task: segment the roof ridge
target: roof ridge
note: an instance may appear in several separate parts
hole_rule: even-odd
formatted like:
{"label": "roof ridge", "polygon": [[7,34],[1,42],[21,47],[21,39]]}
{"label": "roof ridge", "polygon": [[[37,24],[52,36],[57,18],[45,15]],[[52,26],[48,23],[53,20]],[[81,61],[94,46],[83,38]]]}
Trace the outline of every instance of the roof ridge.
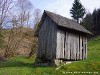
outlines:
{"label": "roof ridge", "polygon": [[48,16],[59,26],[64,27],[70,29],[71,29],[85,33],[89,34],[93,34],[90,32],[84,27],[75,21],[73,20],[58,14],[45,10],[44,9],[44,13]]}
{"label": "roof ridge", "polygon": [[56,13],[51,12],[46,10],[43,11],[49,16],[48,13],[51,13],[62,17],[72,21],[80,25],[79,23],[72,19],[70,19],[64,16],[60,15]]}

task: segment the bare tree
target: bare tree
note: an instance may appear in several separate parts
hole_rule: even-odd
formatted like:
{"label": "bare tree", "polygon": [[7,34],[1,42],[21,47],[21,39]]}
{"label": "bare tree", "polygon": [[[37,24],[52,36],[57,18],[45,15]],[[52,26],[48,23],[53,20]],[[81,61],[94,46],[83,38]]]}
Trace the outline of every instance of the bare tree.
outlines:
{"label": "bare tree", "polygon": [[41,18],[41,10],[39,9],[35,9],[34,14],[34,25],[38,23],[39,23],[39,22]]}
{"label": "bare tree", "polygon": [[[29,55],[29,57],[33,55],[36,51],[37,47],[37,40],[38,38],[33,36],[33,33],[34,35],[36,29],[38,28],[38,24],[40,20],[41,15],[41,11],[39,9],[35,9],[34,12],[34,16],[32,12],[33,12],[33,7],[30,1],[28,0],[15,0],[15,3],[14,0],[0,0],[0,28],[1,30],[3,26],[6,25],[8,26],[7,22],[9,19],[9,23],[11,27],[9,27],[11,28],[5,31],[6,32],[3,36],[5,37],[5,55],[4,53],[5,57],[8,57],[13,56],[17,53],[16,52],[19,48],[21,43],[25,38],[30,37],[28,38],[33,37],[33,39],[28,39],[32,41],[30,49],[31,51]],[[27,31],[23,28],[26,27],[30,26],[30,21],[32,21],[32,16],[34,19],[34,29],[33,31],[27,30]]]}
{"label": "bare tree", "polygon": [[[34,23],[33,36],[35,32],[36,34],[37,27],[38,29],[38,24],[41,18],[41,10],[39,9],[35,9],[34,14]],[[31,46],[31,50],[29,54],[29,58],[30,57],[35,53],[36,53],[37,48],[38,44],[37,46],[38,41],[38,37],[34,36],[33,38],[33,42]]]}
{"label": "bare tree", "polygon": [[14,56],[15,55],[17,50],[18,50],[20,45],[24,38],[26,38],[27,35],[26,34],[27,31],[25,31],[24,27],[28,25],[29,25],[29,23],[31,12],[31,3],[27,0],[18,0],[17,3],[17,7],[16,8],[18,9],[17,13],[16,13],[13,15],[12,16],[11,23],[12,27],[9,31],[8,40],[7,38],[6,44],[5,53],[5,57]]}
{"label": "bare tree", "polygon": [[29,26],[29,22],[31,18],[32,14],[31,15],[33,8],[33,6],[29,0],[17,0],[18,5],[17,3],[17,10],[18,8],[16,15],[18,19],[18,23],[19,27],[28,26]]}
{"label": "bare tree", "polygon": [[[0,49],[1,52],[3,51],[4,48],[4,34],[3,34],[4,30],[2,30],[3,26],[6,25],[7,19],[9,17],[9,14],[13,4],[13,1],[12,0],[0,0],[0,48],[2,47],[2,49]],[[2,51],[1,50],[2,50]]]}
{"label": "bare tree", "polygon": [[8,16],[9,13],[11,9],[13,1],[11,0],[0,0],[0,30],[1,28],[3,25],[3,24]]}
{"label": "bare tree", "polygon": [[13,17],[12,20],[12,26],[14,26],[10,29],[8,31],[5,36],[6,38],[7,36],[6,40],[7,39],[5,43],[6,47],[5,45],[5,55],[4,53],[5,57],[9,57],[14,55],[14,50],[11,49],[15,48],[15,42],[16,44],[15,40],[17,35],[16,36],[17,32],[17,29],[15,28],[17,24],[17,21],[15,17]]}

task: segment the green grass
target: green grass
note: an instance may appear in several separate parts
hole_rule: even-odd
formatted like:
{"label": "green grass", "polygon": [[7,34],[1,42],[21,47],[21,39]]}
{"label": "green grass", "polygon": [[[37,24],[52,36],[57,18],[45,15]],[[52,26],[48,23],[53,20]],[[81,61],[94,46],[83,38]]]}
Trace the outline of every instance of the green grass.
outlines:
{"label": "green grass", "polygon": [[18,57],[14,57],[7,60],[9,61],[1,62],[0,63],[0,75],[43,75],[44,74],[45,75],[47,73],[48,75],[52,75],[51,74],[50,72],[52,72],[54,75],[54,72],[55,68],[51,67],[35,67],[33,66],[34,58],[32,58],[28,59],[27,57],[23,56],[16,56]]}
{"label": "green grass", "polygon": [[[0,62],[0,75],[100,75],[100,39],[99,37],[95,39],[90,39],[92,40],[88,41],[88,56],[87,60],[77,61],[75,61],[70,64],[63,65],[57,70],[56,71],[56,67],[35,67],[33,66],[34,58],[35,57],[28,59],[27,57],[23,56],[19,56],[11,58],[10,57],[7,61],[3,62]],[[86,74],[82,73],[82,72],[98,72],[98,74],[96,73],[84,73]],[[76,74],[73,72],[81,72],[81,73],[76,73]],[[72,73],[67,74],[69,73],[66,72],[72,72]]]}

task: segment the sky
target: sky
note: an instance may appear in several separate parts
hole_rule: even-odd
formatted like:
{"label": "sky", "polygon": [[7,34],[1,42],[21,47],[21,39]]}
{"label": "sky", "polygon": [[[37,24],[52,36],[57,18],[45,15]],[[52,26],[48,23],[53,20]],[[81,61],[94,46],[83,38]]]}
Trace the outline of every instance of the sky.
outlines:
{"label": "sky", "polygon": [[[43,12],[45,10],[46,10],[59,14],[68,18],[71,18],[70,10],[72,6],[72,3],[75,1],[73,0],[30,0],[32,3],[34,7],[34,8],[38,8],[39,9]],[[88,12],[92,13],[95,8],[96,8],[96,9],[100,7],[100,0],[80,0],[82,4],[86,9],[86,12]]]}

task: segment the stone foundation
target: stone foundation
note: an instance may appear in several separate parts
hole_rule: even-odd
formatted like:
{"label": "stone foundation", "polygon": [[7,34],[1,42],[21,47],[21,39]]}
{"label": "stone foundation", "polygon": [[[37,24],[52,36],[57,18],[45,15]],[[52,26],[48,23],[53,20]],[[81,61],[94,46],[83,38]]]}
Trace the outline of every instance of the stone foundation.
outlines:
{"label": "stone foundation", "polygon": [[58,59],[47,60],[37,59],[36,58],[34,65],[37,66],[57,66],[63,63],[66,64],[70,64],[72,62],[70,61],[65,61]]}

